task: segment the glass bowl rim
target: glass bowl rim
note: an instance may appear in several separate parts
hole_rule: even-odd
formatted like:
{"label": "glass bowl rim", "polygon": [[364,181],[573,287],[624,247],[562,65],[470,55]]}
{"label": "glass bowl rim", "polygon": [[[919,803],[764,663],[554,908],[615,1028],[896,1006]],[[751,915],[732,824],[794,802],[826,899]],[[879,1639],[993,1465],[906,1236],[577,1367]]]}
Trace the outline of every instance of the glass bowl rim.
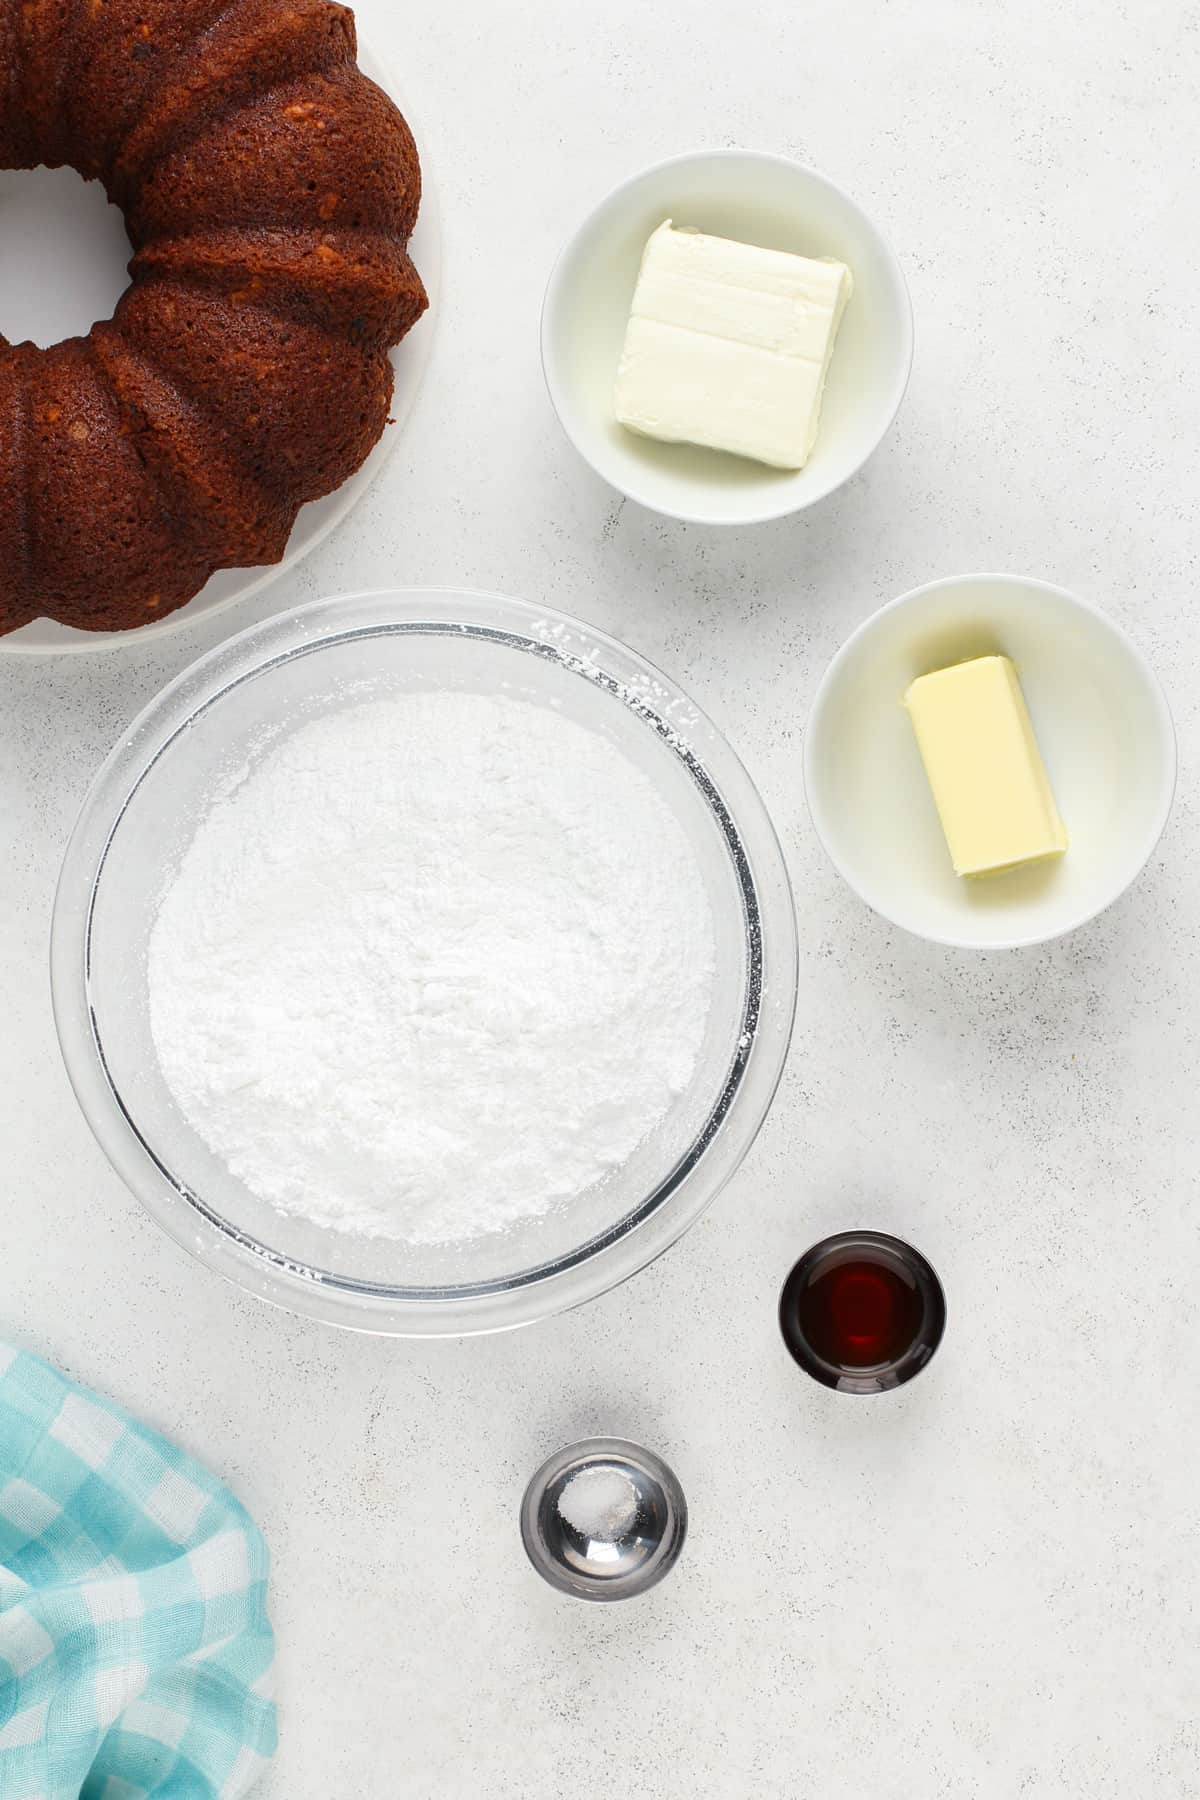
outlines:
{"label": "glass bowl rim", "polygon": [[[52,995],[62,1056],[82,1111],[110,1162],[157,1224],[205,1265],[270,1303],[332,1324],[387,1336],[451,1336],[516,1327],[591,1300],[639,1271],[676,1241],[706,1209],[750,1149],[778,1087],[790,1040],[798,991],[795,908],[782,851],[757,789],[722,734],[675,682],[620,641],[566,614],[500,595],[462,588],[420,587],[345,594],[311,603],[252,625],[195,660],[154,696],[114,745],[88,790],[67,849],[56,895],[51,942]],[[533,1270],[445,1288],[398,1288],[307,1267],[242,1232],[178,1179],[142,1136],[108,1069],[90,987],[90,924],[109,853],[127,807],[157,761],[198,716],[233,688],[301,655],[357,638],[421,629],[465,632],[540,653],[606,688],[646,720],[684,761],[726,840],[742,895],[751,963],[740,1033],[721,1092],[690,1146],[649,1196],[605,1231]],[[705,740],[701,754],[663,714],[686,706],[690,730]],[[767,1003],[778,1014],[775,1030],[763,1030]],[[653,701],[638,695],[631,683],[652,683]]]}

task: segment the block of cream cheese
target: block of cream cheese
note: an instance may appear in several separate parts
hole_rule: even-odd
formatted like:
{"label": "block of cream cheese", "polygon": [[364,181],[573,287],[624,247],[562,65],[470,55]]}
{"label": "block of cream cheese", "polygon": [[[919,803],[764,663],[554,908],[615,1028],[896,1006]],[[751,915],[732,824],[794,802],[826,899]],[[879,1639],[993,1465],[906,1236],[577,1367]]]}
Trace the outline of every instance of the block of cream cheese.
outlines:
{"label": "block of cream cheese", "polygon": [[992,654],[923,676],[911,685],[905,699],[955,868],[959,876],[981,876],[1062,854],[1069,846],[1014,666],[1006,656]]}
{"label": "block of cream cheese", "polygon": [[850,270],[841,262],[814,260],[674,227],[670,220],[653,233],[645,250],[616,383],[615,412],[622,426],[662,441],[695,443],[793,471],[805,466],[817,436],[822,398],[836,335],[853,284]]}

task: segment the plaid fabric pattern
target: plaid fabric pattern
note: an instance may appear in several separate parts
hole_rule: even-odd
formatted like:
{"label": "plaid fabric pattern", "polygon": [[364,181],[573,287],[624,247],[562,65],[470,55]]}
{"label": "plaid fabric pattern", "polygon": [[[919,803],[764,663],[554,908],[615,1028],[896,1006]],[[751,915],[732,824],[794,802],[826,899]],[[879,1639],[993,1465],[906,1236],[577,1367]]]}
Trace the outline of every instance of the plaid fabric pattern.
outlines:
{"label": "plaid fabric pattern", "polygon": [[276,1745],[272,1694],[274,1644],[266,1608],[268,1561],[265,1545],[247,1514],[215,1478],[115,1407],[81,1390],[39,1360],[0,1345],[0,1800],[239,1800],[259,1777]]}

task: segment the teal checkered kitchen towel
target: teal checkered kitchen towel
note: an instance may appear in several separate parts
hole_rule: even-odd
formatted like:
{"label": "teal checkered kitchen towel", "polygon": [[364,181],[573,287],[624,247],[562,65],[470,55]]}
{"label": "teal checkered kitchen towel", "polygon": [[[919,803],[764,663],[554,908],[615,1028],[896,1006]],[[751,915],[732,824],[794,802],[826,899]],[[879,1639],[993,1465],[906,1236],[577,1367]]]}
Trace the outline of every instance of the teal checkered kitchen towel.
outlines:
{"label": "teal checkered kitchen towel", "polygon": [[249,1790],[276,1746],[271,1681],[274,1647],[266,1610],[267,1552],[257,1529],[228,1491],[175,1448],[110,1405],[65,1380],[38,1359],[0,1346],[0,1800],[232,1800]]}

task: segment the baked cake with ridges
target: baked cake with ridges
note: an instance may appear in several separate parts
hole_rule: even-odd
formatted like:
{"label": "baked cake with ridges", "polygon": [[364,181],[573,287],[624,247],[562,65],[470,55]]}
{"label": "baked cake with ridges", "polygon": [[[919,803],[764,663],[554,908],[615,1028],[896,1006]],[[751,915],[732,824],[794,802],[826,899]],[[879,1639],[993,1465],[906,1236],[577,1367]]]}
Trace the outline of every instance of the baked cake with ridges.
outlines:
{"label": "baked cake with ridges", "polygon": [[387,235],[342,231],[286,231],[253,227],[228,232],[209,230],[192,237],[156,241],[139,250],[131,266],[136,280],[164,274],[184,275],[237,306],[249,303],[265,305],[367,343],[393,342],[403,336],[425,309],[424,287],[406,254]]}
{"label": "baked cake with ridges", "polygon": [[63,118],[71,147],[70,162],[84,177],[108,180],[115,154],[172,70],[193,56],[207,29],[229,7],[229,0],[175,0],[174,4],[143,5],[142,0],[80,0],[75,29],[64,49]]}
{"label": "baked cake with ridges", "polygon": [[[127,346],[140,353],[217,431],[233,425],[240,464],[263,492],[306,501],[337,488],[356,468],[363,431],[378,437],[386,421],[391,392],[386,355],[335,339],[329,332],[248,304],[239,304],[232,322],[226,300],[176,280],[166,279],[132,288],[119,307],[115,321]],[[303,387],[295,382],[297,363],[307,371]]]}
{"label": "baked cake with ridges", "polygon": [[[166,510],[159,489],[138,454],[134,438],[124,431],[120,409],[90,342],[77,338],[56,345],[39,357],[31,387],[27,429],[29,468],[38,472],[27,493],[28,558],[38,573],[43,608],[59,615],[88,608],[98,623],[118,625],[126,590],[138,591],[150,616],[162,605],[176,605],[205,578],[205,562],[183,538]],[[97,563],[102,566],[117,598],[114,607],[96,610],[94,589]]]}
{"label": "baked cake with ridges", "polygon": [[172,150],[201,136],[211,120],[299,75],[355,62],[356,42],[351,14],[339,6],[280,4],[280,0],[238,0],[158,84],[114,156],[108,182],[111,195],[121,205],[154,163]]}
{"label": "baked cake with ridges", "polygon": [[283,557],[294,509],[254,481],[244,468],[225,427],[216,428],[131,345],[114,323],[96,327],[92,341],[118,403],[123,429],[164,497],[164,502],[175,519],[181,543],[212,567],[269,563]]}
{"label": "baked cake with ridges", "polygon": [[19,114],[31,122],[42,121],[31,137],[37,144],[40,160],[55,167],[67,159],[60,99],[65,42],[77,10],[77,0],[22,0],[17,19],[19,38],[16,68],[18,85],[15,103]]}
{"label": "baked cake with ridges", "polygon": [[[290,226],[315,232],[346,228],[391,233],[406,240],[415,226],[420,195],[416,149],[406,125],[397,130],[392,102],[350,67],[309,73],[257,96],[214,121],[201,137],[166,154],[146,175],[126,213],[130,232],[139,243],[177,232],[181,212],[192,235],[208,227],[275,226],[286,211]],[[372,155],[363,160],[345,117],[371,127]]]}
{"label": "baked cake with ridges", "polygon": [[18,11],[10,6],[0,6],[0,168],[21,168],[29,165],[29,132],[17,102],[19,63]]}
{"label": "baked cake with ridges", "polygon": [[0,338],[0,495],[4,498],[0,508],[0,634],[21,627],[35,615],[27,600],[25,495],[28,464],[26,446],[27,369],[25,351],[10,350]]}
{"label": "baked cake with ridges", "polygon": [[301,503],[331,491],[357,469],[385,427],[394,382],[388,353],[428,304],[406,248],[420,201],[420,168],[412,136],[395,106],[356,68],[353,15],[332,0],[0,0],[0,167],[66,162],[102,182],[124,211],[134,251],[130,287],[110,321],[50,351],[0,342],[0,474],[6,490],[39,495],[35,507],[8,509],[0,528],[0,632],[44,613],[85,629],[132,627],[186,602],[217,568],[278,561]]}

